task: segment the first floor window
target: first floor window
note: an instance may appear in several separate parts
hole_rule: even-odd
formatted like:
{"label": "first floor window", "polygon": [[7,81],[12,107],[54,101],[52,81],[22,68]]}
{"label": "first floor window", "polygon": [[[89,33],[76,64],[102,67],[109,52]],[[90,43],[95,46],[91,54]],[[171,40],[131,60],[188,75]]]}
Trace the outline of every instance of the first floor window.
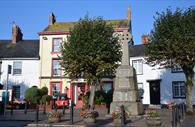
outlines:
{"label": "first floor window", "polygon": [[53,52],[60,52],[61,50],[62,38],[54,38],[53,41]]}
{"label": "first floor window", "polygon": [[18,75],[22,74],[22,62],[20,61],[14,61],[13,64],[13,75]]}
{"label": "first floor window", "polygon": [[172,82],[173,96],[173,98],[185,98],[186,97],[185,92],[185,82],[183,81],[175,81],[173,82]]}
{"label": "first floor window", "polygon": [[61,90],[60,92],[61,88],[61,83],[59,82],[52,82],[51,85],[52,89],[51,87],[51,94],[53,98],[58,98],[56,97],[60,94]]}
{"label": "first floor window", "polygon": [[12,86],[13,90],[13,95],[11,95],[15,98],[18,98],[19,100],[20,96],[20,86]]}
{"label": "first floor window", "polygon": [[143,62],[140,58],[139,60],[134,60],[133,59],[132,64],[136,71],[136,74],[141,75],[139,74],[143,74]]}
{"label": "first floor window", "polygon": [[60,76],[60,68],[61,68],[60,64],[60,60],[53,59],[55,60],[53,60],[52,69],[52,76]]}
{"label": "first floor window", "polygon": [[138,93],[141,100],[143,97],[144,91],[143,87],[143,83],[138,83]]}

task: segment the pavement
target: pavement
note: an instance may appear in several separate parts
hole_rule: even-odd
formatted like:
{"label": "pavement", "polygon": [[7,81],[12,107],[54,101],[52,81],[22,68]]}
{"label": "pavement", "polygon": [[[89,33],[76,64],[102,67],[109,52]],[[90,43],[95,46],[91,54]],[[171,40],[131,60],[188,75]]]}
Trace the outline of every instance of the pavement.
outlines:
{"label": "pavement", "polygon": [[[60,122],[58,123],[48,123],[47,119],[47,115],[43,114],[40,110],[39,117],[39,122],[37,123],[34,122],[35,116],[35,112],[34,110],[28,111],[28,112],[25,116],[24,111],[20,110],[16,111],[15,110],[12,116],[9,111],[6,114],[6,116],[0,115],[0,127],[24,127],[22,126],[29,127],[112,127],[116,126],[113,122],[111,115],[107,115],[107,109],[97,109],[98,113],[99,111],[99,116],[95,124],[88,124],[83,121],[79,114],[81,110],[82,109],[75,109],[74,111],[73,124],[70,123],[70,111],[67,109],[65,113],[62,117]],[[147,127],[145,117],[147,117],[143,115],[141,116],[131,116],[131,117],[127,119],[125,127]],[[160,115],[162,124],[161,123],[161,127],[172,127],[171,122],[172,119],[171,114],[171,110],[167,109],[159,109],[158,111]],[[195,117],[190,116],[186,116],[184,120],[180,125],[179,127],[195,127]]]}

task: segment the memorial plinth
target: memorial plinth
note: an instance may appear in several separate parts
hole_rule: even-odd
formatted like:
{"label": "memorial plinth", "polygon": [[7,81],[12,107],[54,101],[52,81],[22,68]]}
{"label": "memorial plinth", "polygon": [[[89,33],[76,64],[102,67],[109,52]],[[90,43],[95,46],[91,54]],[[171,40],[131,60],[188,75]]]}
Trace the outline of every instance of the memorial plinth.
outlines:
{"label": "memorial plinth", "polygon": [[115,109],[121,107],[119,106],[124,105],[125,109],[125,111],[129,113],[131,115],[138,115],[143,113],[143,108],[142,103],[141,103],[139,98],[138,97],[138,92],[137,79],[135,69],[131,66],[129,64],[129,53],[128,42],[131,35],[129,35],[131,34],[126,32],[122,34],[123,39],[122,40],[122,50],[123,54],[122,61],[121,65],[117,68],[116,72],[116,76],[114,80],[114,86],[113,101],[110,106],[110,113],[112,113]]}

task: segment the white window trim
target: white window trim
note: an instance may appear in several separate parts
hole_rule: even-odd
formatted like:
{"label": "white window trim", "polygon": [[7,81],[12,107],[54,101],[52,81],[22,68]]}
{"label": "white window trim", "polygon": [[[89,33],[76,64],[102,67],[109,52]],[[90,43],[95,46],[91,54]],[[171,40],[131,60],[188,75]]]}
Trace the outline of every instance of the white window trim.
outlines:
{"label": "white window trim", "polygon": [[[186,98],[186,95],[184,96],[181,95],[181,86],[184,86],[184,89],[185,89],[185,82],[184,81],[174,81],[172,82],[172,93],[173,93],[173,98]],[[178,85],[178,88],[179,88],[179,95],[178,96],[177,95],[175,95],[175,93],[174,93],[174,89],[176,86],[175,85]],[[182,84],[182,85],[181,84]],[[185,92],[186,93],[186,92]]]}
{"label": "white window trim", "polygon": [[[13,64],[13,75],[22,75],[22,66],[22,61],[14,61]],[[21,64],[21,67],[19,68],[14,67],[17,66],[14,64],[19,63]],[[15,73],[16,68],[17,69],[20,69],[21,71],[20,73]]]}
{"label": "white window trim", "polygon": [[[135,69],[136,70],[136,75],[143,75],[143,60],[141,59],[135,59],[137,60],[132,60],[132,65]],[[141,73],[138,73],[137,68],[138,67],[135,68],[134,66],[134,62],[136,62],[136,67],[138,63],[138,61],[141,61],[141,65],[142,69]]]}

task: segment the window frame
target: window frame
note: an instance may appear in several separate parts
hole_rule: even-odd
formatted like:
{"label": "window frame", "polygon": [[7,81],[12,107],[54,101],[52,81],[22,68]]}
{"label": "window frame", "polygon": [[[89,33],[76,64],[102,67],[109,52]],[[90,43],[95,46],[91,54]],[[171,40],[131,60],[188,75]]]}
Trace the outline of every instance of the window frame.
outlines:
{"label": "window frame", "polygon": [[[22,75],[22,65],[22,61],[13,61],[13,75]],[[15,67],[16,65],[14,64],[19,63],[21,64],[21,66],[20,64],[21,68],[17,68]],[[21,70],[20,73],[15,73],[15,71],[16,69],[20,70],[19,69]]]}
{"label": "window frame", "polygon": [[102,81],[102,90],[107,93],[109,90],[107,92],[104,88],[105,83],[106,85],[110,84],[110,90],[113,90],[113,81]]}
{"label": "window frame", "polygon": [[[135,68],[136,71],[136,75],[143,75],[143,59],[135,59],[137,60],[132,60],[132,67]],[[141,67],[142,65],[142,72],[138,74],[136,68],[134,66],[134,62],[136,61],[141,61],[142,62]]]}
{"label": "window frame", "polygon": [[59,84],[60,86],[60,91],[59,91],[61,95],[62,91],[62,81],[51,81],[50,84],[50,96],[51,94],[52,98],[55,98],[53,96],[52,85],[55,84]]}
{"label": "window frame", "polygon": [[[172,81],[172,94],[173,98],[178,99],[182,99],[180,98],[185,99],[186,97],[186,88],[185,81]],[[180,95],[176,96],[174,91],[175,85],[178,85],[179,89],[178,92],[179,90],[179,94]],[[181,84],[184,84],[182,86],[184,86],[185,94],[185,96],[182,96],[181,94]],[[180,85],[176,84],[179,83]]]}
{"label": "window frame", "polygon": [[63,41],[63,38],[59,37],[60,38],[52,38],[52,49],[51,53],[53,54],[54,53],[61,53],[61,49],[60,51],[54,51],[54,41],[60,39],[61,41],[61,45]]}
{"label": "window frame", "polygon": [[[183,72],[182,68],[178,65],[177,66],[171,67],[171,72],[174,73],[183,73]],[[180,70],[177,70],[178,69]]]}
{"label": "window frame", "polygon": [[21,86],[19,85],[14,85],[12,86],[13,92],[16,92],[14,91],[14,87],[17,88],[19,87],[19,96],[18,98],[16,93],[15,93],[13,93],[12,97],[13,95],[14,97],[14,94],[16,95],[16,98],[20,99],[21,90]]}
{"label": "window frame", "polygon": [[60,69],[60,74],[58,75],[54,75],[53,71],[54,69],[53,70],[54,65],[53,67],[54,63],[54,60],[58,60],[60,63],[61,59],[57,58],[52,58],[51,67],[51,77],[61,77],[62,75],[61,65],[59,63],[60,66],[59,71]]}
{"label": "window frame", "polygon": [[[138,86],[138,93],[141,99],[143,99],[143,96],[144,96],[144,85],[143,82],[138,82],[137,85]],[[142,95],[140,94],[140,89],[142,89],[143,91],[142,91],[143,92]],[[139,84],[141,84],[141,87],[139,87],[140,85]],[[141,95],[141,96],[140,95]]]}

